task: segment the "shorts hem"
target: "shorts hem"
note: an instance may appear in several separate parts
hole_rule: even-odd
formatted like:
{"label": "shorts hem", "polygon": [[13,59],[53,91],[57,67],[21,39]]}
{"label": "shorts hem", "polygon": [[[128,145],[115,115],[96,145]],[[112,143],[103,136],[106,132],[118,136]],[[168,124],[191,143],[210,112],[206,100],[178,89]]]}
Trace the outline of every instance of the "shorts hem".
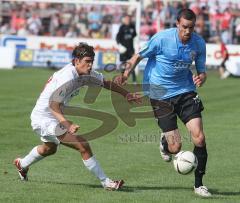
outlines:
{"label": "shorts hem", "polygon": [[184,125],[185,124],[191,120],[195,118],[202,118],[201,114],[197,113],[195,114],[194,114],[190,116],[186,119],[183,120]]}

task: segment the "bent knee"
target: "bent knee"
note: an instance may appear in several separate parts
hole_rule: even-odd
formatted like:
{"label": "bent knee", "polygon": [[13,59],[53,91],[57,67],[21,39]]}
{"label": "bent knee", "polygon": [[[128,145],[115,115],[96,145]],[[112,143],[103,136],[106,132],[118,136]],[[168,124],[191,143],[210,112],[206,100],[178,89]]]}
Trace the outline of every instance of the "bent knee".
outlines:
{"label": "bent knee", "polygon": [[201,133],[196,136],[192,136],[193,141],[194,145],[199,146],[200,147],[205,145],[205,137],[203,133]]}

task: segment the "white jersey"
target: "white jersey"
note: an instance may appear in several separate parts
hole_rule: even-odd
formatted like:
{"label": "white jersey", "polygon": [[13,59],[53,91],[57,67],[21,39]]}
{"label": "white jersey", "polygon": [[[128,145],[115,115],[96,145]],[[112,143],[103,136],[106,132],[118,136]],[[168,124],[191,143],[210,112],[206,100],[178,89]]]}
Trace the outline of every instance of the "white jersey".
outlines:
{"label": "white jersey", "polygon": [[40,95],[33,110],[31,114],[31,120],[39,121],[40,120],[57,120],[51,112],[49,105],[51,101],[55,101],[66,105],[70,99],[74,96],[78,95],[80,87],[86,85],[90,85],[103,86],[103,75],[95,71],[91,71],[90,75],[78,75],[76,68],[72,64],[68,64],[60,70],[54,73],[52,77],[48,81],[44,89]]}

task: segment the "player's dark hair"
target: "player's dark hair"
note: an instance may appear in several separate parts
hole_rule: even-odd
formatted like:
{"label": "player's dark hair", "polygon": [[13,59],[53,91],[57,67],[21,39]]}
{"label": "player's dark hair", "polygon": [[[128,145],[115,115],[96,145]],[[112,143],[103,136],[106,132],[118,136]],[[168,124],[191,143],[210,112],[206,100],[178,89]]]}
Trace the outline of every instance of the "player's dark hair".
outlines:
{"label": "player's dark hair", "polygon": [[190,9],[183,9],[178,12],[177,21],[180,21],[181,18],[183,18],[187,20],[191,20],[192,22],[192,20],[196,21],[196,16],[194,12]]}
{"label": "player's dark hair", "polygon": [[91,57],[93,60],[95,55],[94,49],[91,45],[90,47],[87,43],[80,42],[74,49],[72,53],[73,62],[75,58],[80,59],[81,59],[85,57]]}

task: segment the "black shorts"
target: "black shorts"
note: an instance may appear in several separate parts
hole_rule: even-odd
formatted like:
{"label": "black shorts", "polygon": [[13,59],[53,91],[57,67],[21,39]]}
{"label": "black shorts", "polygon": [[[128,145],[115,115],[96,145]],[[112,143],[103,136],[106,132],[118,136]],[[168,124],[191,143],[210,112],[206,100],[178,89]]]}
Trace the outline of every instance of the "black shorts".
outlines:
{"label": "black shorts", "polygon": [[189,93],[184,93],[165,100],[158,100],[150,99],[151,104],[154,112],[155,118],[157,119],[159,127],[161,128],[163,132],[167,132],[178,128],[177,123],[177,115],[185,125],[189,120],[190,120],[194,118],[201,118],[201,112],[204,108],[201,100],[196,92],[187,92]]}

